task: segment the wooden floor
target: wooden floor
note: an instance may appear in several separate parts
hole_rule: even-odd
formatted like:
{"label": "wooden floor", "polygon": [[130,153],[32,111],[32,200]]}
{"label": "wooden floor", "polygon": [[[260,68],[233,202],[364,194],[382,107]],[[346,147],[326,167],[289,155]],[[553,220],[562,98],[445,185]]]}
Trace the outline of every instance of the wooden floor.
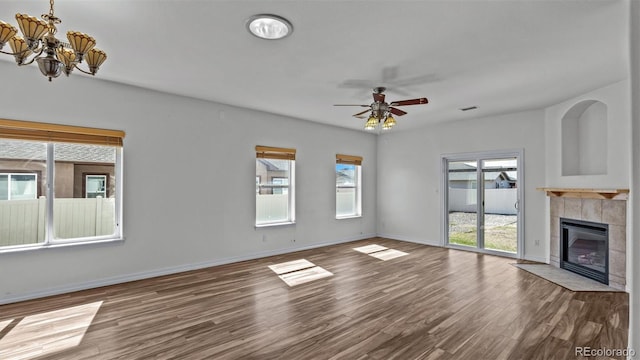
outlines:
{"label": "wooden floor", "polygon": [[[571,292],[511,265],[512,259],[376,238],[361,241],[266,258],[14,304],[0,306],[0,359],[41,356],[37,359],[405,359],[575,359],[575,346],[615,349],[627,347],[628,311],[628,293]],[[305,259],[331,272],[332,276],[292,287],[288,286],[267,266],[299,259]],[[370,244],[377,244],[410,254],[384,262],[352,249]]]}

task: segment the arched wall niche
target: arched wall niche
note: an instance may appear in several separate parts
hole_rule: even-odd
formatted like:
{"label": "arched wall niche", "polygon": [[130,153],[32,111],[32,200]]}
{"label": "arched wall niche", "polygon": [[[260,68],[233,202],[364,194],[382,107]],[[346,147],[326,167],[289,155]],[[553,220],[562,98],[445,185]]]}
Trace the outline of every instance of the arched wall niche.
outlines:
{"label": "arched wall niche", "polygon": [[608,122],[607,105],[601,101],[593,100],[585,100],[575,104],[565,114],[562,119],[561,137],[562,141],[562,176],[589,175],[607,175],[607,157],[608,139],[607,132]]}

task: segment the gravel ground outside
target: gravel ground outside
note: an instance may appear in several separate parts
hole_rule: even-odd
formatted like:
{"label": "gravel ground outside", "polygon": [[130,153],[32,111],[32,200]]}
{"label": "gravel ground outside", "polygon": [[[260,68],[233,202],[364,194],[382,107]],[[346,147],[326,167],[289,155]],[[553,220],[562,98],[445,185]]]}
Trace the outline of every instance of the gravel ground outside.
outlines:
{"label": "gravel ground outside", "polygon": [[[485,214],[485,247],[491,249],[513,252],[517,251],[517,215]],[[451,212],[449,215],[449,242],[456,244],[474,246],[476,245],[477,231],[476,227],[477,213]]]}
{"label": "gravel ground outside", "polygon": [[[477,213],[451,212],[449,215],[449,226],[450,232],[467,232],[472,230],[476,231],[476,225]],[[516,225],[517,217],[516,215],[485,214],[485,227],[490,228],[500,226]]]}

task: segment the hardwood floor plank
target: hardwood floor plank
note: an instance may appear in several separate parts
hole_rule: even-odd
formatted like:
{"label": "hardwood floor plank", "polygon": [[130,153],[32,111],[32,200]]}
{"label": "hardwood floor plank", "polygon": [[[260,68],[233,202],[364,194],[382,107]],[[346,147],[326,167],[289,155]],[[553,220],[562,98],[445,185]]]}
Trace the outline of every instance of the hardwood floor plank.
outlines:
{"label": "hardwood floor plank", "polygon": [[[576,346],[588,346],[592,348],[626,348],[628,325],[628,293],[572,292],[512,266],[512,259],[379,238],[365,240],[231,264],[19,303],[0,306],[0,351],[44,359],[386,359],[574,359]],[[289,287],[268,267],[302,259],[321,266],[334,276]],[[409,254],[391,261],[380,261],[352,249],[374,245]],[[61,315],[59,325],[21,332],[14,329],[26,318],[35,319],[46,325],[48,313]],[[90,325],[82,329],[73,308],[97,302],[101,304]],[[64,339],[53,341],[55,334],[85,330],[79,345]],[[52,353],[32,352],[25,346],[29,341],[54,348]]]}

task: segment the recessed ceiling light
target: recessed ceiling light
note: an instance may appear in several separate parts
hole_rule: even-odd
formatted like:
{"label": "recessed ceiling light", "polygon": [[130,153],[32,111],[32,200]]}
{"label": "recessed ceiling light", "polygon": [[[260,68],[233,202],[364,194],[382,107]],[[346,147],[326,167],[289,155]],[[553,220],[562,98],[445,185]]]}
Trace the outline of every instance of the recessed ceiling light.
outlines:
{"label": "recessed ceiling light", "polygon": [[286,19],[277,15],[265,14],[251,16],[247,22],[247,28],[251,34],[263,39],[272,40],[281,39],[289,35],[293,32],[293,25]]}

